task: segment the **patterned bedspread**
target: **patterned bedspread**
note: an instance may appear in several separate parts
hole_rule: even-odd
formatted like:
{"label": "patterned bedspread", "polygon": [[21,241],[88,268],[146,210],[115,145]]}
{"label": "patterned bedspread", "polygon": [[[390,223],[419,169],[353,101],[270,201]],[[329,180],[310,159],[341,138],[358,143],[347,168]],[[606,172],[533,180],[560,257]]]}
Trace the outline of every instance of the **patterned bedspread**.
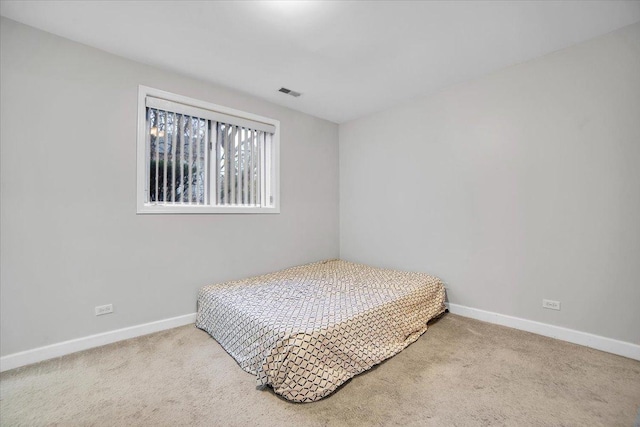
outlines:
{"label": "patterned bedspread", "polygon": [[396,354],[413,342],[427,329],[427,322],[444,311],[444,287],[439,279],[425,274],[376,268],[340,260],[330,260],[300,266],[261,276],[204,287],[199,292],[196,326],[208,332],[238,363],[244,370],[257,376],[258,385],[270,385],[275,392],[287,399],[299,402],[310,402],[324,398],[347,380]]}

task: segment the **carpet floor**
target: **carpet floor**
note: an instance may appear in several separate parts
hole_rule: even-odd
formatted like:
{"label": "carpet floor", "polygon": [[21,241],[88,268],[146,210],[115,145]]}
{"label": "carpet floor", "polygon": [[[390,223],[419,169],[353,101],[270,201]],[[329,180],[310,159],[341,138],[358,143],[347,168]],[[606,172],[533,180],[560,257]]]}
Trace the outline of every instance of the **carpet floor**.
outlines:
{"label": "carpet floor", "polygon": [[117,426],[137,425],[162,426],[198,425],[204,426],[366,426],[410,425],[423,426],[510,425],[517,426],[634,426],[640,403],[640,362],[549,338],[449,314],[434,322],[420,339],[396,356],[348,382],[331,396],[315,403],[297,404],[282,400],[268,388],[257,390],[254,377],[243,371],[215,340],[191,325],[157,333],[85,351],[5,372],[0,375],[0,423],[4,426],[76,425]]}

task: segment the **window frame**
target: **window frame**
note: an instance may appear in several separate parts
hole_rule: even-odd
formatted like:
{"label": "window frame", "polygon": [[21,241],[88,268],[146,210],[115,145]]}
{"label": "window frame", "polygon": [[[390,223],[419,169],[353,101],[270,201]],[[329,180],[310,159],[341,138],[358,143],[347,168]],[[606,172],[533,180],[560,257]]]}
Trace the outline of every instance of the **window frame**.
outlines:
{"label": "window frame", "polygon": [[[137,148],[136,160],[137,174],[137,214],[275,214],[280,213],[280,143],[280,122],[277,120],[238,110],[204,101],[142,85],[138,86]],[[242,119],[274,125],[275,131],[271,140],[271,176],[269,180],[273,201],[270,206],[214,205],[169,205],[161,203],[151,203],[147,202],[147,136],[147,111],[146,100],[148,96],[232,116]],[[210,169],[208,180],[208,189],[217,182]]]}

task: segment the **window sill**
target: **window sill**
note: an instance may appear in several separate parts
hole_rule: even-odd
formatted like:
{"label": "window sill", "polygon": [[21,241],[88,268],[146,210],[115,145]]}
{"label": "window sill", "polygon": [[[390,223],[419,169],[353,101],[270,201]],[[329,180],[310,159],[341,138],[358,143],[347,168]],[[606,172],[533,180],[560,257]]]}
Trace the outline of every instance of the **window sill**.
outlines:
{"label": "window sill", "polygon": [[147,204],[137,207],[137,214],[153,214],[157,215],[168,214],[280,214],[280,207],[261,207],[239,206],[208,206],[188,205],[174,206]]}

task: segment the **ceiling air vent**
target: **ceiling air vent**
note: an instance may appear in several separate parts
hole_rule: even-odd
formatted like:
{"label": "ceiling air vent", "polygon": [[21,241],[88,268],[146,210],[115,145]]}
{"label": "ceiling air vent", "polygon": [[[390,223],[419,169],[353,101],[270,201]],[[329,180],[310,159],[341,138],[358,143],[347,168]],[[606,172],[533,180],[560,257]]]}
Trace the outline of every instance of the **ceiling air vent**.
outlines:
{"label": "ceiling air vent", "polygon": [[302,94],[300,93],[283,87],[279,89],[279,92],[290,95],[294,97],[298,97]]}

